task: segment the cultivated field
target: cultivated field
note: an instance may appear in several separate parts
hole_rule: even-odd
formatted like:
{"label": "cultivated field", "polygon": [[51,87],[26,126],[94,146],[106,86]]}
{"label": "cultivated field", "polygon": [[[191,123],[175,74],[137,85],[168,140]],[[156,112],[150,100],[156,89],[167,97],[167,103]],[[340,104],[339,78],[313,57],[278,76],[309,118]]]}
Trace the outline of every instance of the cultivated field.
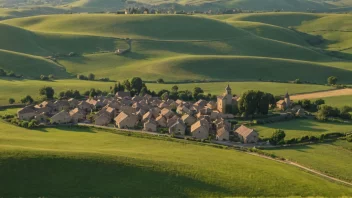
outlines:
{"label": "cultivated field", "polygon": [[288,196],[292,195],[309,196],[337,196],[350,195],[352,192],[350,188],[333,183],[290,166],[235,151],[162,140],[141,138],[124,135],[118,135],[91,129],[61,128],[53,129],[29,130],[17,127],[0,122],[0,148],[1,155],[0,174],[7,179],[0,181],[0,191],[4,197],[33,196],[97,196],[138,196],[142,194],[147,197],[156,196],[185,196],[189,197],[210,196]]}
{"label": "cultivated field", "polygon": [[291,98],[293,100],[312,99],[323,98],[339,96],[351,96],[352,94],[352,89],[340,89],[336,90],[331,90],[319,92],[313,93],[302,94],[292,95]]}

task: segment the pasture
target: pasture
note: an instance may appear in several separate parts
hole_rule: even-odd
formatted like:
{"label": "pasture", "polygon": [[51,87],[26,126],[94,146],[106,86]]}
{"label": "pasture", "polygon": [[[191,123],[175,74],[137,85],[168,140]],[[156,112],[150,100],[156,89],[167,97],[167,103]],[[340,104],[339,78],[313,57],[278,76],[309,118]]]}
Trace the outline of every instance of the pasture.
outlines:
{"label": "pasture", "polygon": [[286,135],[285,139],[299,138],[303,136],[318,136],[324,133],[339,132],[352,132],[352,124],[337,123],[327,122],[319,122],[314,120],[306,119],[297,119],[289,121],[273,123],[271,124],[259,125],[251,126],[259,132],[260,137],[267,138],[271,137],[272,133],[277,129],[285,130]]}
{"label": "pasture", "polygon": [[352,181],[352,171],[349,167],[349,165],[352,161],[352,155],[351,150],[345,150],[351,148],[352,144],[344,140],[340,140],[332,143],[327,143],[314,145],[310,145],[296,146],[287,148],[275,149],[269,149],[268,152],[273,153],[278,156],[284,157],[292,161],[296,162],[300,164],[314,169],[332,176],[348,181]]}
{"label": "pasture", "polygon": [[[18,103],[25,95],[30,95],[34,98],[39,98],[39,89],[45,86],[49,86],[53,87],[57,96],[61,91],[65,91],[69,89],[78,90],[82,93],[92,88],[99,89],[103,91],[110,91],[110,86],[114,86],[114,82],[85,81],[79,80],[60,80],[50,81],[28,80],[5,79],[0,81],[0,103],[2,105],[8,104],[8,100],[10,97],[14,98]],[[331,87],[319,85],[290,84],[286,83],[250,82],[233,82],[229,83],[233,90],[233,93],[241,95],[245,91],[253,89],[265,91],[277,95],[284,95],[288,90],[291,94],[325,90],[331,89]],[[188,90],[192,91],[197,86],[202,88],[206,93],[210,93],[214,95],[219,95],[223,93],[227,83],[223,82],[213,82],[211,83],[200,83],[178,84],[179,90]],[[148,90],[149,89],[156,92],[162,89],[170,90],[174,84],[165,84],[147,83]]]}
{"label": "pasture", "polygon": [[0,134],[0,174],[7,179],[0,181],[0,190],[3,196],[15,197],[24,195],[36,197],[41,196],[129,196],[133,197],[142,195],[147,197],[156,196],[185,196],[189,197],[210,196],[290,196],[294,195],[307,196],[346,196],[352,193],[350,188],[333,183],[290,166],[236,151],[220,149],[180,142],[168,141],[109,133],[100,130],[85,128],[50,128],[35,130],[28,130],[0,122],[1,129]]}

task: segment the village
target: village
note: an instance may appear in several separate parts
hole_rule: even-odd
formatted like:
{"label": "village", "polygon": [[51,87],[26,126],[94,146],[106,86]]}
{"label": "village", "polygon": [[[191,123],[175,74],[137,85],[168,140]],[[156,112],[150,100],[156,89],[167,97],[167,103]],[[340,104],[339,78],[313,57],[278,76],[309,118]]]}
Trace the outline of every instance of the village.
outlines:
{"label": "village", "polygon": [[[131,97],[131,92],[117,92],[115,97],[106,97],[102,96],[80,101],[72,98],[67,100],[45,101],[37,105],[30,105],[25,107],[17,112],[18,119],[22,121],[29,121],[34,120],[42,125],[55,125],[73,123],[71,124],[84,123],[99,126],[112,126],[119,129],[140,130],[148,132],[163,132],[180,137],[189,136],[198,140],[202,140],[211,138],[220,141],[230,141],[233,135],[236,139],[245,144],[250,143],[257,143],[259,140],[259,134],[253,129],[249,128],[244,125],[232,125],[230,120],[234,118],[234,114],[229,114],[228,108],[238,104],[240,97],[232,95],[232,90],[228,84],[223,94],[217,97],[217,102],[211,101],[200,100],[194,103],[177,100],[168,99],[163,101],[158,97],[153,97],[147,94],[143,96],[137,96]],[[285,99],[277,102],[277,108],[283,110],[288,109],[292,103],[288,94],[286,94]],[[296,115],[304,114],[304,110],[300,108],[296,108]]]}

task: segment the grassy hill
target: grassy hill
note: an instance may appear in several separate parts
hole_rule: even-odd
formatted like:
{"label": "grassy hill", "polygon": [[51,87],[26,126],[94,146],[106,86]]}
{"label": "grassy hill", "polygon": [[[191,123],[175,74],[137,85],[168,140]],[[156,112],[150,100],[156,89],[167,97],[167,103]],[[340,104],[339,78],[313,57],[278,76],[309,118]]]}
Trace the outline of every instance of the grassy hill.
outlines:
{"label": "grassy hill", "polygon": [[[352,181],[352,171],[348,167],[349,162],[352,162],[351,149],[352,143],[343,140],[341,141],[337,141],[330,144],[308,145],[298,146],[287,149],[270,149],[269,152],[279,155],[303,165],[307,166],[325,173],[342,179],[348,181]],[[333,166],[330,164],[334,164]]]}
{"label": "grassy hill", "polygon": [[7,180],[1,180],[0,190],[4,196],[68,196],[121,196],[138,197],[142,194],[147,197],[166,196],[190,197],[209,196],[289,196],[293,195],[308,196],[346,196],[352,193],[350,188],[333,183],[290,166],[234,151],[178,142],[113,134],[98,130],[91,129],[67,128],[32,130],[23,129],[1,122],[0,141],[1,153],[0,162],[0,172]]}

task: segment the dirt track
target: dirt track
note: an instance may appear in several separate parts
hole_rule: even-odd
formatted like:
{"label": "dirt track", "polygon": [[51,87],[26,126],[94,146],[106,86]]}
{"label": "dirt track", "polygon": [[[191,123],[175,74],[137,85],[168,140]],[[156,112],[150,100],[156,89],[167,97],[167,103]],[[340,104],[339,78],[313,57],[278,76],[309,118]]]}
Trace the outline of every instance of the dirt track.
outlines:
{"label": "dirt track", "polygon": [[292,95],[291,98],[293,100],[311,99],[322,98],[328,97],[341,96],[351,95],[352,97],[352,89],[348,88],[350,89],[344,89],[332,90],[319,92],[303,94]]}

